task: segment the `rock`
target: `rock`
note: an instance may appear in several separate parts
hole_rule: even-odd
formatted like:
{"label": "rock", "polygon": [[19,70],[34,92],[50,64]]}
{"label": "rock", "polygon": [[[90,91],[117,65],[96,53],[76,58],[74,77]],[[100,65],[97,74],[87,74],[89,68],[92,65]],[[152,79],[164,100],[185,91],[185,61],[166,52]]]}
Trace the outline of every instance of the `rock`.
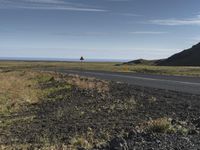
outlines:
{"label": "rock", "polygon": [[143,140],[144,143],[144,141],[151,142],[155,140],[155,139],[154,135],[151,133],[142,132],[141,135],[141,136]]}
{"label": "rock", "polygon": [[200,128],[200,118],[193,120],[193,125],[194,123],[196,127],[199,128]]}
{"label": "rock", "polygon": [[131,130],[133,131],[130,131],[128,135],[128,139],[132,139],[136,137],[137,136],[137,132],[135,130]]}
{"label": "rock", "polygon": [[128,150],[128,146],[126,140],[123,138],[121,137],[117,137],[113,139],[110,141],[110,150]]}
{"label": "rock", "polygon": [[154,141],[158,144],[161,144],[161,141],[157,139]]}
{"label": "rock", "polygon": [[174,119],[172,119],[171,122],[172,125],[174,125],[178,122]]}
{"label": "rock", "polygon": [[79,147],[78,146],[77,150],[87,150],[85,148]]}
{"label": "rock", "polygon": [[192,129],[187,133],[190,135],[194,135],[199,133],[197,130],[193,129]]}

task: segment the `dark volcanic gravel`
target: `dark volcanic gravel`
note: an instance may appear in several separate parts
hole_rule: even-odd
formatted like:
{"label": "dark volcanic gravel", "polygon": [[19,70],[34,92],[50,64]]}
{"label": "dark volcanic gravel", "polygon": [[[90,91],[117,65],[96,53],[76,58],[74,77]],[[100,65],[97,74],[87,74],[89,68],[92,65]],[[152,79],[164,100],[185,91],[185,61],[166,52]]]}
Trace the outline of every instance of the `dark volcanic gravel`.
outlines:
{"label": "dark volcanic gravel", "polygon": [[[68,144],[71,137],[78,133],[79,134],[86,133],[89,127],[91,128],[95,134],[95,138],[102,138],[102,132],[109,132],[112,138],[106,143],[93,148],[97,150],[128,150],[142,149],[149,150],[157,149],[170,150],[195,150],[200,149],[200,137],[199,133],[200,123],[200,95],[195,95],[189,94],[142,87],[119,83],[109,83],[109,92],[97,92],[97,90],[91,90],[83,89],[73,86],[69,91],[61,90],[49,96],[46,101],[32,105],[18,113],[10,116],[1,116],[0,122],[1,121],[19,116],[24,117],[33,115],[35,116],[33,120],[29,122],[16,121],[14,125],[0,128],[0,144],[41,144],[44,139],[51,143],[63,143]],[[186,134],[174,133],[163,133],[142,131],[138,129],[141,124],[145,122],[163,117],[170,118],[177,124],[183,122],[185,127],[190,131]],[[51,81],[53,82],[45,86],[53,86],[58,84],[62,81]],[[65,78],[71,78],[67,76]]]}

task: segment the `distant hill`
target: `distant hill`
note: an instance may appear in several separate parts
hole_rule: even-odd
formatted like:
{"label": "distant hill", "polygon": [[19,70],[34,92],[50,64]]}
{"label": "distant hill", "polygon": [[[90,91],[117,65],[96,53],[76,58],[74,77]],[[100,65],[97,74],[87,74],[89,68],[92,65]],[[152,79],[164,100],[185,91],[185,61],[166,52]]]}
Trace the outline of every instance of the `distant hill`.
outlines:
{"label": "distant hill", "polygon": [[197,43],[199,44],[195,45],[191,48],[183,51],[174,55],[173,55],[167,59],[163,60],[158,62],[157,65],[164,66],[200,66],[200,43]]}
{"label": "distant hill", "polygon": [[124,63],[124,65],[156,65],[156,62],[159,60],[148,60],[142,59],[138,59],[136,60],[135,60]]}
{"label": "distant hill", "polygon": [[175,54],[170,57],[166,59],[154,60],[148,60],[142,59],[134,60],[129,62],[123,63],[126,65],[150,65],[167,66],[200,66],[200,43],[197,44],[193,46],[189,49],[187,49],[179,53]]}

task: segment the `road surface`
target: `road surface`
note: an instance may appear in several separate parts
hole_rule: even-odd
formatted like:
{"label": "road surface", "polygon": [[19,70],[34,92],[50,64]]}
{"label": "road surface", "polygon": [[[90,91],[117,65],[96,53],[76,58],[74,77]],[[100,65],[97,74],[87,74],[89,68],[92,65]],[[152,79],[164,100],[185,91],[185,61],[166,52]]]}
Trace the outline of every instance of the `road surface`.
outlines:
{"label": "road surface", "polygon": [[45,69],[49,71],[54,71],[62,73],[78,74],[79,75],[89,77],[94,77],[100,79],[122,82],[134,85],[139,85],[139,86],[155,88],[169,90],[182,92],[194,94],[200,94],[200,78],[198,77],[188,77],[176,76],[156,75],[147,74],[131,73],[114,72],[96,71],[76,70],[69,70],[57,68],[58,69]]}

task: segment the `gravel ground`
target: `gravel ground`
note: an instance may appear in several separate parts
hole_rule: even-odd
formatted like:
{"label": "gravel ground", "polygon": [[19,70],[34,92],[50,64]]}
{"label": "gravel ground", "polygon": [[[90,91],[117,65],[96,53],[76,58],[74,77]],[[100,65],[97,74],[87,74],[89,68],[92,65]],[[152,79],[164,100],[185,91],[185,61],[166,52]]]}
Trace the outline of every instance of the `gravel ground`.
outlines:
{"label": "gravel ground", "polygon": [[[9,116],[1,116],[0,121],[5,122],[9,120],[15,120],[14,123],[10,123],[9,125],[0,127],[0,144],[3,145],[23,144],[38,145],[39,149],[46,142],[53,144],[70,144],[70,139],[76,135],[86,134],[89,128],[94,133],[93,138],[96,139],[103,139],[107,132],[109,137],[103,144],[94,144],[92,149],[101,150],[135,150],[145,149],[149,150],[156,149],[170,150],[172,149],[177,150],[200,149],[200,116],[200,95],[195,95],[177,92],[148,88],[113,82],[107,83],[99,80],[82,78],[80,81],[89,81],[91,80],[105,89],[101,90],[96,84],[89,88],[85,88],[77,85],[71,82],[73,88],[66,90],[60,90],[48,96],[46,101],[29,106],[19,112],[16,113]],[[56,81],[53,80],[40,86],[44,88],[56,86],[67,81],[77,80],[78,77],[75,78],[67,75],[62,75],[60,80]],[[160,122],[154,126],[156,128],[149,127],[154,120],[159,120],[159,118],[166,118],[167,122],[167,127]],[[24,118],[32,116],[34,117],[30,120],[18,120],[17,118]],[[77,149],[83,149],[85,148],[77,145]],[[108,86],[101,86],[105,84]]]}

